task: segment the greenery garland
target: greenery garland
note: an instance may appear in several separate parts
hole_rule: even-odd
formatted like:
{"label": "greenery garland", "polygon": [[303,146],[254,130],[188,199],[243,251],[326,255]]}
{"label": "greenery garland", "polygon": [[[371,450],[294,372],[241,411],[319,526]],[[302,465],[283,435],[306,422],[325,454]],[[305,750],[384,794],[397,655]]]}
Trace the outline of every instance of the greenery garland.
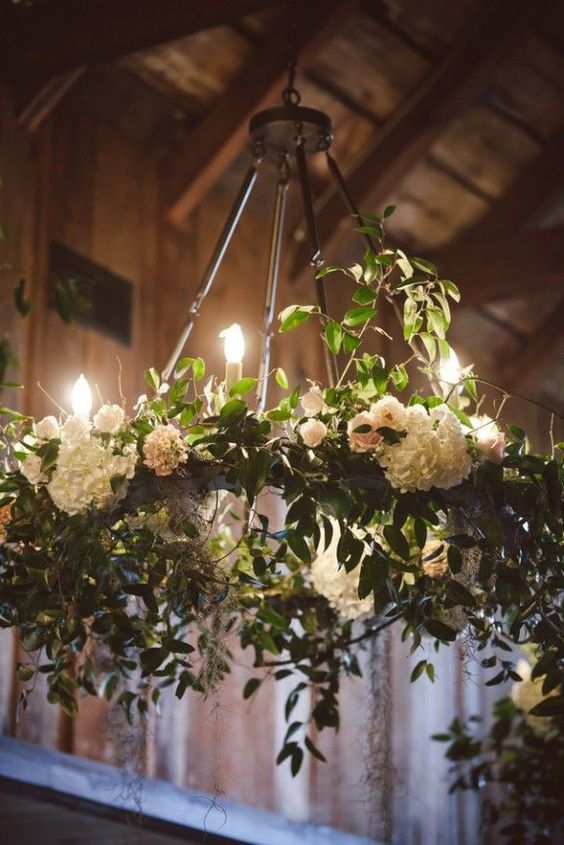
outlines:
{"label": "greenery garland", "polygon": [[[27,659],[17,666],[24,708],[39,672],[48,678],[48,698],[75,717],[79,692],[118,701],[131,720],[158,702],[162,689],[171,685],[180,699],[188,688],[206,694],[230,669],[229,637],[237,634],[243,647],[253,650],[255,673],[242,692],[248,699],[267,678],[296,680],[284,707],[288,728],[277,762],[287,760],[296,775],[306,752],[324,760],[309,728],[339,728],[339,688],[342,675],[360,676],[359,648],[395,622],[415,653],[428,640],[437,651],[464,637],[492,675],[488,685],[514,681],[514,698],[500,701],[489,737],[479,741],[457,720],[441,735],[456,771],[453,787],[479,789],[492,780],[507,786],[502,803],[490,811],[490,822],[502,817],[510,842],[552,842],[559,829],[558,787],[563,775],[562,620],[562,444],[554,445],[551,457],[533,454],[521,428],[477,416],[481,408],[475,375],[465,370],[457,384],[444,385],[437,365],[453,355],[446,339],[452,301],[460,300],[456,285],[439,277],[434,264],[383,246],[383,224],[389,210],[362,229],[378,246],[365,252],[362,266],[325,268],[321,274],[343,272],[354,282],[353,302],[340,322],[320,313],[316,306],[291,305],[280,314],[280,332],[289,332],[314,317],[321,321],[323,342],[343,363],[341,380],[332,388],[290,389],[282,369],[275,376],[286,395],[274,409],[258,414],[245,402],[257,380],[244,377],[229,390],[206,379],[203,359],[182,358],[170,384],[162,384],[155,368],[145,374],[151,394],[140,398],[131,419],[119,405],[103,405],[93,418],[49,416],[38,422],[3,407],[3,467],[0,483],[0,626],[17,628]],[[410,357],[392,367],[368,348],[384,298],[398,310]],[[401,402],[389,391],[405,395],[414,367],[426,374],[434,394],[413,394]],[[284,502],[284,526],[273,526],[262,511],[265,493],[273,493]],[[410,679],[436,677],[432,660],[421,659]],[[305,724],[292,715],[301,696],[312,702]],[[515,648],[527,648],[533,669],[515,665]]]}

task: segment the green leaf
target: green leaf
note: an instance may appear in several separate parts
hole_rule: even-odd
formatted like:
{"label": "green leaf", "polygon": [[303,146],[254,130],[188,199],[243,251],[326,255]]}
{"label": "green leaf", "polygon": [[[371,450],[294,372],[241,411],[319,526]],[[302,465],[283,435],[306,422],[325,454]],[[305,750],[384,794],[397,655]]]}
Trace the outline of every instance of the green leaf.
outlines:
{"label": "green leaf", "polygon": [[437,268],[435,264],[425,259],[410,257],[410,261],[413,266],[421,271],[426,274],[436,276],[437,274]]}
{"label": "green leaf", "polygon": [[370,306],[360,306],[348,310],[345,315],[343,322],[347,325],[353,327],[366,323],[369,320],[377,313],[376,309]]}
{"label": "green leaf", "polygon": [[361,342],[360,338],[348,332],[345,332],[343,338],[343,349],[346,354],[351,354],[357,349]]}
{"label": "green leaf", "polygon": [[440,640],[449,641],[455,641],[457,634],[456,630],[439,620],[433,619],[428,619],[424,621],[424,626],[428,633]]}
{"label": "green leaf", "polygon": [[465,607],[474,607],[476,604],[476,600],[469,590],[456,580],[451,580],[447,583],[445,592],[447,599],[455,605],[461,605]]}
{"label": "green leaf", "polygon": [[156,647],[141,652],[140,657],[141,663],[144,669],[150,672],[156,671],[170,653],[164,647]]}
{"label": "green leaf", "polygon": [[294,778],[299,772],[303,761],[304,754],[302,749],[298,746],[296,746],[293,751],[291,758],[291,773]]}
{"label": "green leaf", "polygon": [[289,384],[287,376],[284,369],[280,367],[278,367],[275,374],[275,378],[276,382],[281,388],[285,390],[289,389]]}
{"label": "green leaf", "polygon": [[144,375],[145,381],[151,389],[157,392],[160,384],[160,377],[158,371],[153,367],[151,367],[145,371]]}
{"label": "green leaf", "polygon": [[201,380],[205,374],[205,364],[204,360],[200,357],[199,357],[194,360],[192,367],[193,378],[197,381]]}
{"label": "green leaf", "polygon": [[335,272],[343,272],[343,268],[338,265],[328,265],[316,272],[315,277],[316,279],[320,279],[326,276]]}
{"label": "green leaf", "polygon": [[427,527],[424,521],[419,517],[417,517],[414,522],[414,531],[417,544],[421,550],[425,545],[427,537]]}
{"label": "green leaf", "polygon": [[449,280],[441,279],[440,283],[443,287],[448,295],[456,302],[460,302],[461,297],[459,289],[456,284]]}
{"label": "green leaf", "polygon": [[337,355],[340,350],[343,338],[343,330],[340,324],[330,319],[325,327],[324,334],[326,344],[333,355]]}
{"label": "green leaf", "polygon": [[374,289],[368,285],[359,285],[352,297],[353,301],[354,301],[359,305],[366,305],[372,303],[376,297],[376,293]]}
{"label": "green leaf", "polygon": [[29,313],[32,307],[31,301],[25,299],[25,289],[26,283],[25,279],[20,279],[13,292],[15,306],[21,316],[24,317]]}
{"label": "green leaf", "polygon": [[236,396],[242,396],[246,394],[252,390],[256,385],[258,380],[253,377],[243,377],[236,382],[231,388],[228,394],[233,397]]}
{"label": "green leaf", "polygon": [[322,762],[326,762],[326,758],[318,748],[314,744],[312,740],[306,735],[304,742],[307,749],[315,758]]}
{"label": "green leaf", "polygon": [[411,683],[415,682],[421,675],[424,672],[427,665],[427,660],[421,660],[416,665],[411,673],[410,680]]}
{"label": "green leaf", "polygon": [[262,681],[258,678],[250,678],[246,683],[243,690],[243,699],[249,699],[258,688],[259,688]]}
{"label": "green leaf", "polygon": [[408,542],[400,529],[393,525],[388,525],[384,527],[383,532],[387,542],[391,549],[400,557],[405,561],[409,561],[410,557],[410,551]]}
{"label": "green leaf", "polygon": [[315,306],[305,306],[291,305],[284,309],[279,315],[280,325],[279,332],[286,332],[295,328],[308,320],[311,314],[317,310]]}
{"label": "green leaf", "polygon": [[182,357],[178,362],[175,367],[174,371],[174,375],[176,379],[182,377],[192,366],[194,362],[194,359],[190,357]]}
{"label": "green leaf", "polygon": [[247,407],[243,400],[234,398],[230,400],[221,407],[220,416],[223,420],[233,416],[241,416],[246,413]]}
{"label": "green leaf", "polygon": [[561,715],[564,713],[564,696],[550,696],[552,697],[546,698],[537,704],[530,710],[528,711],[530,715],[541,717],[551,717]]}

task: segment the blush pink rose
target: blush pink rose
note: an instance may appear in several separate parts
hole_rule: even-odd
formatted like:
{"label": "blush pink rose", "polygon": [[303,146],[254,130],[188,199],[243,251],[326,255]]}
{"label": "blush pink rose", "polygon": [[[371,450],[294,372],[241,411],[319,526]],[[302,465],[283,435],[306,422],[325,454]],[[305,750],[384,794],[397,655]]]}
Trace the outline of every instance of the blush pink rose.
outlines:
{"label": "blush pink rose", "polygon": [[[351,419],[347,425],[347,430],[350,447],[353,452],[366,452],[371,451],[377,448],[383,440],[382,435],[375,430],[381,424],[372,413],[366,412],[361,412]],[[368,430],[358,431],[357,428],[369,426]]]}

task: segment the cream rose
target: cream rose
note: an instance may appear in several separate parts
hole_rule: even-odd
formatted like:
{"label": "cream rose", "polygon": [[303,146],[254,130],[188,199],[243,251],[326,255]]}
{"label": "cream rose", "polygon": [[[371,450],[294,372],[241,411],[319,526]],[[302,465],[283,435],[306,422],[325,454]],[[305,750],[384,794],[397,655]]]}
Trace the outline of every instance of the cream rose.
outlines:
{"label": "cream rose", "polygon": [[45,478],[41,470],[41,464],[42,462],[40,457],[34,453],[31,453],[26,456],[24,460],[20,465],[20,469],[22,473],[31,484],[37,484],[45,480]]}
{"label": "cream rose", "polygon": [[321,420],[309,419],[299,427],[299,431],[306,446],[313,448],[317,446],[323,441],[327,434],[327,427]]}
{"label": "cream rose", "polygon": [[35,434],[38,439],[45,440],[59,438],[60,430],[58,421],[54,416],[50,415],[45,417],[36,423],[34,428]]}
{"label": "cream rose", "polygon": [[115,404],[104,404],[97,412],[93,419],[95,429],[102,433],[114,433],[122,426],[125,417],[124,410],[119,406]]}
{"label": "cream rose", "polygon": [[[352,451],[359,452],[366,452],[371,451],[378,447],[383,440],[382,435],[376,431],[377,425],[373,414],[366,412],[361,412],[351,419],[347,424],[347,428],[349,443]],[[369,426],[369,430],[365,431],[358,431],[357,429],[365,426]]]}
{"label": "cream rose", "polygon": [[374,428],[387,427],[399,431],[405,430],[407,418],[407,411],[403,404],[393,396],[385,396],[370,406],[370,413],[374,419]]}
{"label": "cream rose", "polygon": [[309,417],[314,416],[324,410],[325,404],[321,389],[317,385],[313,385],[300,399],[301,404],[305,415]]}
{"label": "cream rose", "polygon": [[76,415],[69,415],[60,430],[61,440],[66,443],[73,443],[88,438],[91,427],[91,423],[88,417]]}

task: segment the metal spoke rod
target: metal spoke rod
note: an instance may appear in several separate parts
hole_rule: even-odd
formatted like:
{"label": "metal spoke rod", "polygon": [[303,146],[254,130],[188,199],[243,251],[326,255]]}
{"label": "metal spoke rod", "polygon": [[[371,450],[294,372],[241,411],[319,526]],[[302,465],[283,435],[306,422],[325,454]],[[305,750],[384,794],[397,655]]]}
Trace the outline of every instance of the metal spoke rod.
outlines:
{"label": "metal spoke rod", "polygon": [[[357,207],[346,182],[337,163],[329,151],[326,151],[326,156],[329,169],[346,208],[354,218],[358,226],[364,226],[365,222]],[[364,234],[363,236],[369,249],[377,253],[378,250],[372,238],[368,234]]]}
{"label": "metal spoke rod", "polygon": [[257,155],[248,170],[234,204],[221,233],[214,251],[207,266],[194,300],[190,307],[188,317],[182,329],[179,337],[162,372],[163,381],[168,381],[192,331],[203,301],[210,291],[220,265],[251,194],[257,178],[258,168],[262,159]]}
{"label": "metal spoke rod", "polygon": [[[314,211],[309,177],[303,139],[298,137],[296,145],[296,157],[301,188],[307,234],[310,247],[310,262],[315,272],[323,263]],[[338,380],[337,361],[323,341],[324,354],[329,386],[334,386]],[[328,315],[328,306],[325,289],[325,284],[323,278],[315,278],[315,283],[318,305],[323,315]]]}
{"label": "metal spoke rod", "polygon": [[282,152],[278,174],[278,180],[272,226],[264,307],[262,353],[257,389],[257,409],[262,412],[266,405],[273,333],[272,329],[280,270],[280,258],[285,216],[288,185],[290,174],[288,154]]}

